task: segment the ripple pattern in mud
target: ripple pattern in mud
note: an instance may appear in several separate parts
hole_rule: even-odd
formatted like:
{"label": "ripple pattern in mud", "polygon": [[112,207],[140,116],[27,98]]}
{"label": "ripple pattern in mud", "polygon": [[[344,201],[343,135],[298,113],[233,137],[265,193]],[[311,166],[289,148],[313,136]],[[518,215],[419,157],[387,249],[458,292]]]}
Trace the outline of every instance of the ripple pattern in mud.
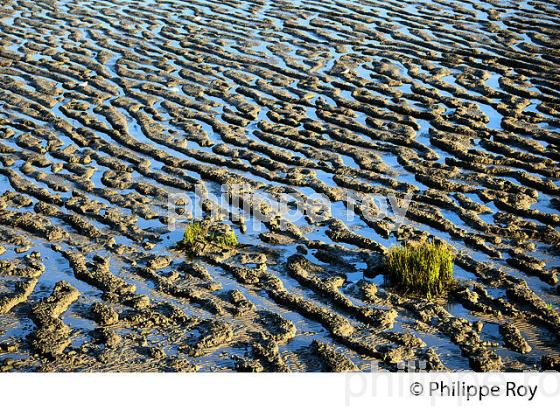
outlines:
{"label": "ripple pattern in mud", "polygon": [[[423,359],[429,369],[519,370],[534,368],[544,355],[558,354],[559,191],[560,85],[557,29],[560,19],[557,1],[333,1],[209,0],[204,1],[5,0],[0,11],[0,370],[135,370],[344,371],[369,368],[371,360],[393,371],[401,360]],[[261,230],[251,229],[254,221],[233,219],[233,213],[208,200],[197,210],[205,217],[214,209],[235,229],[242,245],[237,252],[188,259],[172,249],[182,231],[168,231],[168,195],[193,195],[237,184],[248,184],[253,194],[273,200],[284,194],[325,195],[331,212],[321,219],[310,216],[283,222],[284,214],[272,214]],[[384,288],[378,260],[395,243],[429,236],[448,240],[459,251],[456,270],[461,282],[446,305],[398,296]],[[396,215],[370,219],[378,210],[367,198],[372,195],[410,201],[404,222],[395,229]],[[354,219],[347,220],[348,197],[356,198]]]}

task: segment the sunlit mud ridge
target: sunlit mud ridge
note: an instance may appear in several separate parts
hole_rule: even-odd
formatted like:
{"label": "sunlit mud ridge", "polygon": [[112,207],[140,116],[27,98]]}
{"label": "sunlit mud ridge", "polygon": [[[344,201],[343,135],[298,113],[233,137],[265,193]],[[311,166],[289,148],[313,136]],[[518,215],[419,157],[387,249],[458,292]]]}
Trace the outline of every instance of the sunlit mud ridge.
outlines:
{"label": "sunlit mud ridge", "polygon": [[[371,364],[397,371],[405,360],[428,370],[559,370],[560,168],[560,3],[556,1],[341,0],[301,1],[2,0],[0,16],[0,371],[369,371]],[[459,284],[446,298],[427,301],[396,293],[384,285],[383,256],[393,244],[425,238],[444,239],[456,249],[455,274]],[[228,250],[215,246],[190,255],[175,247],[184,235],[180,224],[174,227],[176,216],[196,216],[215,226],[231,226],[240,244]],[[327,198],[328,209],[318,213],[302,212],[289,202],[293,219],[269,205],[285,195]],[[222,189],[242,184],[251,196],[242,206],[266,215],[264,222],[216,200]],[[187,201],[197,209],[175,210]]]}

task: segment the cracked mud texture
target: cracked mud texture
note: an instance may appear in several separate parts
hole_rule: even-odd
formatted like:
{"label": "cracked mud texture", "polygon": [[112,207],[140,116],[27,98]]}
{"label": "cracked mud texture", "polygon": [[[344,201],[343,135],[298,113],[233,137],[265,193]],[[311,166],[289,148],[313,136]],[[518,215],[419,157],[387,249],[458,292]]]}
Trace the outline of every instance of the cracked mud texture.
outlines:
{"label": "cracked mud texture", "polygon": [[[227,0],[189,1],[3,0],[0,15],[0,371],[368,371],[372,363],[396,371],[404,359],[430,370],[560,370],[560,289],[558,285],[560,234],[560,60],[559,47],[560,5],[559,1]],[[457,251],[455,273],[459,285],[445,299],[428,301],[398,295],[384,285],[383,254],[395,243],[432,237],[448,241]],[[182,237],[182,229],[168,230],[168,194],[219,193],[220,187],[243,183],[254,197],[248,206],[270,217],[256,230],[251,214],[239,220],[221,204],[206,198],[192,211],[217,227],[230,226],[240,242],[235,250],[210,249],[190,258],[174,248]],[[286,194],[307,197],[319,193],[329,199],[329,212],[316,208],[291,221],[266,203]],[[395,214],[379,219],[367,217],[380,211],[368,196],[394,197],[399,208],[409,194],[406,218],[394,231]],[[351,221],[345,217],[349,193],[358,198]]]}

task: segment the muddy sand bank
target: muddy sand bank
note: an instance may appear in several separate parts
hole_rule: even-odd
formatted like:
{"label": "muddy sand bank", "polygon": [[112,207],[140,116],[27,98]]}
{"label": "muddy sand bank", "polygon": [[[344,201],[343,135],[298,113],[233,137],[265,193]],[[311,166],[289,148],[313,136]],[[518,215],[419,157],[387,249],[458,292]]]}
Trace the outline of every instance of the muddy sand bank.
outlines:
{"label": "muddy sand bank", "polygon": [[[559,48],[560,4],[556,1],[333,1],[210,0],[202,1],[5,0],[0,11],[0,371],[368,371],[372,364],[397,371],[405,360],[429,370],[560,370],[560,289],[558,285],[560,233],[560,65]],[[455,274],[459,284],[445,299],[428,301],[395,293],[385,286],[382,259],[392,244],[430,237],[445,240],[456,249]],[[171,223],[191,216],[234,231],[240,245],[230,251],[210,246],[190,255],[174,249],[184,231]],[[222,190],[242,186],[246,196],[237,206],[219,200]],[[323,198],[301,210],[296,198]],[[286,197],[292,198],[284,209],[273,206]]]}

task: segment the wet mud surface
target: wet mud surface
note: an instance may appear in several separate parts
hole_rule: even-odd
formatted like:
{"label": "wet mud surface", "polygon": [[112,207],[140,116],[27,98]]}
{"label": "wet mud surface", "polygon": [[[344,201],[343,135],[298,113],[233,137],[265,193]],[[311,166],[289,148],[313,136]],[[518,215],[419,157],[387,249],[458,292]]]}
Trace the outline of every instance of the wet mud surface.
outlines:
{"label": "wet mud surface", "polygon": [[[559,370],[560,168],[560,66],[559,41],[560,9],[558,1],[333,1],[210,0],[200,1],[3,0],[0,15],[0,371],[368,371],[372,363],[396,371],[405,360],[430,370]],[[459,284],[445,300],[426,301],[396,294],[384,285],[381,257],[395,243],[431,237],[447,240],[457,251],[455,273]],[[252,215],[240,219],[209,195],[194,211],[211,223],[231,226],[241,245],[227,252],[211,249],[189,256],[174,249],[183,230],[169,230],[168,194],[181,194],[193,199],[198,191],[218,195],[221,186],[245,185],[255,199],[249,205],[270,217],[256,230]],[[306,214],[292,220],[265,204],[285,194],[328,197],[329,212]],[[394,208],[409,200],[403,222],[392,212],[381,218],[367,217],[380,211],[369,195],[395,198]],[[348,194],[357,199],[352,220],[347,219]]]}

